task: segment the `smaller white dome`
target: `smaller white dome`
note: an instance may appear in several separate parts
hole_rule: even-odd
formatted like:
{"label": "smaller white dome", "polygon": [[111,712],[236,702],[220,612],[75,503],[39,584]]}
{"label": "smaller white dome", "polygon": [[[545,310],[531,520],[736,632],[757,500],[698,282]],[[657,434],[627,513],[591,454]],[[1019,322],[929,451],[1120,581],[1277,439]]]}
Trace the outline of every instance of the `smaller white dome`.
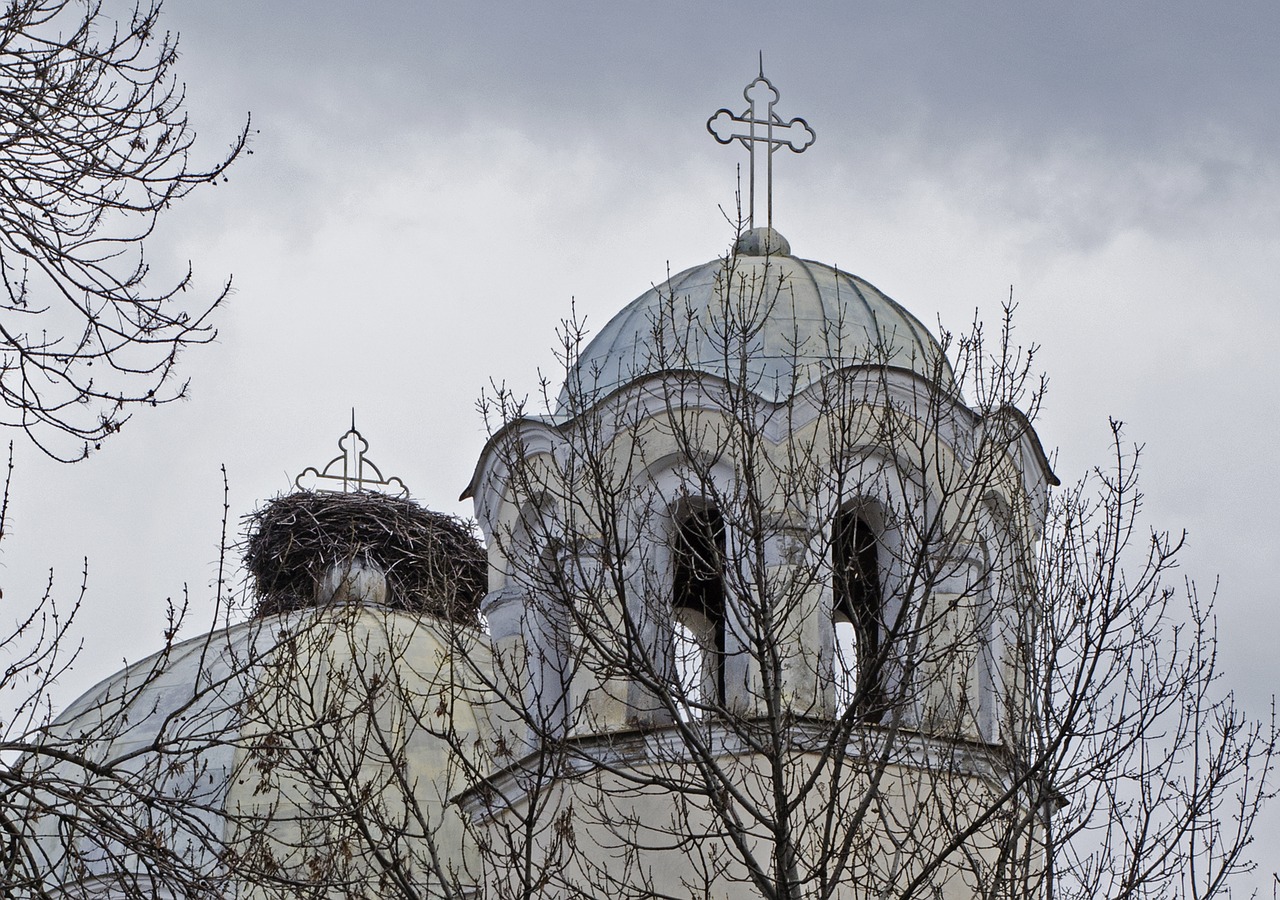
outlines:
{"label": "smaller white dome", "polygon": [[773,228],[756,228],[741,235],[730,258],[713,260],[686,270],[644,293],[617,314],[582,351],[558,400],[558,416],[580,411],[634,380],[663,371],[694,371],[732,380],[769,399],[781,400],[807,387],[832,370],[857,365],[887,366],[910,371],[958,395],[954,374],[939,343],[918,319],[867,281],[828,265],[791,256],[789,242]]}
{"label": "smaller white dome", "polygon": [[[446,798],[453,789],[460,747],[482,753],[482,699],[488,671],[487,647],[480,629],[457,628],[435,616],[337,601],[328,607],[260,617],[183,642],[116,673],[79,698],[50,727],[50,740],[73,743],[94,761],[109,761],[149,787],[142,802],[169,844],[212,878],[244,876],[233,864],[254,846],[268,847],[282,877],[294,877],[331,846],[300,841],[301,823],[325,818],[346,796],[326,788],[324,765],[360,773],[352,791],[363,791],[384,805],[380,814],[395,816],[410,801],[428,819],[443,859],[461,864],[461,824]],[[51,883],[95,877],[105,886],[130,863],[112,834],[83,829],[68,848],[55,816],[45,814],[34,825],[49,859],[56,861]],[[97,785],[95,773],[65,762],[59,776],[70,784]],[[397,771],[415,787],[412,799],[393,787]],[[354,596],[363,585],[340,582]],[[136,795],[118,789],[127,802],[138,803]],[[371,569],[359,568],[360,578],[368,580]],[[366,870],[372,880],[377,868],[370,861]],[[396,748],[393,760],[383,748]]]}

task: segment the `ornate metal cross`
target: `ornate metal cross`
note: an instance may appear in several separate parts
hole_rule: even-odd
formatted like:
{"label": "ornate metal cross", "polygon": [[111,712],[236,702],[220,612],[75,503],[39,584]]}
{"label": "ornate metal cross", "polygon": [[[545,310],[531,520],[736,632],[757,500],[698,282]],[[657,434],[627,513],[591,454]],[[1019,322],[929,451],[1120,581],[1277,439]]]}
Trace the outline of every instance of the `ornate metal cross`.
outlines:
{"label": "ornate metal cross", "polygon": [[764,144],[765,185],[767,225],[772,226],[772,193],[773,153],[784,146],[796,153],[804,152],[815,140],[817,135],[803,118],[794,118],[785,122],[773,110],[781,94],[764,75],[761,52],[759,74],[744,90],[743,94],[750,106],[740,114],[736,115],[726,108],[721,108],[707,122],[708,131],[723,145],[738,139],[747,148],[750,155],[749,202],[748,227],[754,227],[756,202],[757,166],[760,161],[757,156],[757,144]]}
{"label": "ornate metal cross", "polygon": [[301,490],[313,490],[347,492],[374,490],[397,496],[408,496],[408,489],[398,477],[385,478],[375,464],[364,455],[370,445],[356,429],[353,409],[351,427],[338,442],[339,449],[344,452],[327,463],[322,471],[310,466],[295,479],[295,486]]}

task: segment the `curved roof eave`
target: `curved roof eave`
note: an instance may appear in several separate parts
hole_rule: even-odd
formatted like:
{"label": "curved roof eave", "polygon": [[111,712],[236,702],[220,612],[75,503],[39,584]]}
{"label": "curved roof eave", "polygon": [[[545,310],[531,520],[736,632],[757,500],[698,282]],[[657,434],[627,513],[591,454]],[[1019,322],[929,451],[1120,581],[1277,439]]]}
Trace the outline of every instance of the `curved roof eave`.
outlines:
{"label": "curved roof eave", "polygon": [[[734,382],[722,376],[697,369],[666,369],[643,373],[612,389],[602,396],[593,400],[574,415],[521,416],[505,423],[487,439],[475,466],[471,477],[458,499],[462,501],[474,498],[483,472],[487,466],[491,451],[507,434],[524,427],[533,427],[557,434],[565,432],[579,419],[607,405],[621,395],[645,383],[676,377],[686,377],[696,381],[710,381],[725,387],[731,386]],[[900,366],[857,363],[836,368],[785,397],[771,396],[749,388],[744,389],[776,410],[811,392],[832,376],[852,372],[883,372],[887,374],[903,376],[932,391],[942,391],[950,395],[957,407],[965,411],[973,422],[978,421],[979,415],[967,406],[957,392],[946,391],[935,382],[911,368]]]}
{"label": "curved roof eave", "polygon": [[1020,428],[1022,436],[1027,440],[1033,455],[1047,483],[1051,486],[1056,487],[1062,484],[1053,470],[1052,464],[1034,427],[1027,415],[1015,406],[1005,405],[998,408],[990,414],[991,418],[1006,416],[1014,419]]}

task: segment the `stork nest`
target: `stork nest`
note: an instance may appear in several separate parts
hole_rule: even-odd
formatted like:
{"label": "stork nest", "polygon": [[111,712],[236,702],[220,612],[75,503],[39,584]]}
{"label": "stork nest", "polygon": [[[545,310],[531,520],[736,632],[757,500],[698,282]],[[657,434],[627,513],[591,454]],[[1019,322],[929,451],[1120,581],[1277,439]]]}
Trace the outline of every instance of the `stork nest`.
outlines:
{"label": "stork nest", "polygon": [[487,559],[472,527],[462,519],[426,509],[413,501],[371,492],[342,493],[302,491],[278,497],[246,517],[245,564],[253,579],[257,597],[254,616],[265,616],[315,606],[316,585],[334,565],[362,561],[378,565],[387,575],[387,605],[394,609],[435,615],[462,623],[476,623],[479,606],[487,586]]}

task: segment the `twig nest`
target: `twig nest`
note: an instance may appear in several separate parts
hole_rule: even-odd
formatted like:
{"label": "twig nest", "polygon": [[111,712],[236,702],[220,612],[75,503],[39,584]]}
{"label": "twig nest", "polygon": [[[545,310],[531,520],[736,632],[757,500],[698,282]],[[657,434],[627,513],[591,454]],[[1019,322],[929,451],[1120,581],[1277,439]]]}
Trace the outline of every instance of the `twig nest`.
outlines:
{"label": "twig nest", "polygon": [[463,623],[477,622],[479,605],[488,584],[486,555],[469,522],[425,508],[411,500],[365,491],[348,493],[300,491],[273,499],[246,518],[245,563],[253,581],[257,600],[253,615],[264,616],[331,603],[363,603],[439,616]]}

